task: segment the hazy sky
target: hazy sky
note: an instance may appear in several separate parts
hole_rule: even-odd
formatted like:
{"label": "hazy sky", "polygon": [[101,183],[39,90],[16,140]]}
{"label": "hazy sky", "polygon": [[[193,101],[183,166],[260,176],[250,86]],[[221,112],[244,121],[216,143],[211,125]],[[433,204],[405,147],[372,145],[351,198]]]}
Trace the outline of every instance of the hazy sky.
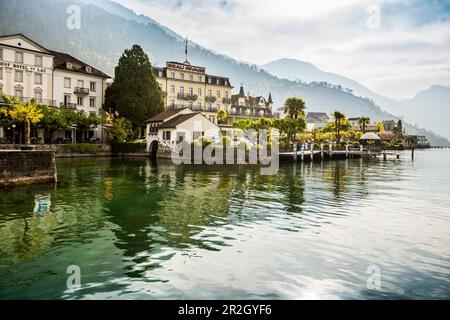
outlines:
{"label": "hazy sky", "polygon": [[354,79],[383,95],[397,99],[410,97],[434,84],[450,85],[450,0],[386,0],[376,1],[354,0],[317,0],[309,1],[285,0],[114,0],[140,13],[145,14],[178,33],[203,46],[237,59],[257,64],[262,64],[281,58],[295,58],[312,63],[323,70],[340,74]]}

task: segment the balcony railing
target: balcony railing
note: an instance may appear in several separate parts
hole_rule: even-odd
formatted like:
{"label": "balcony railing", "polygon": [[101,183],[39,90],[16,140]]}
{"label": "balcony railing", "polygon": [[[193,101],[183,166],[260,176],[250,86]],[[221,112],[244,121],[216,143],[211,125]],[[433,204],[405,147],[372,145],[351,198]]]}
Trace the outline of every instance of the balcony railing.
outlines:
{"label": "balcony railing", "polygon": [[201,112],[217,112],[218,110],[218,108],[217,107],[213,107],[201,106],[194,105],[191,107],[188,105],[181,105],[177,104],[175,105],[170,105],[166,108],[169,110],[175,110],[179,109],[188,108],[194,111]]}
{"label": "balcony railing", "polygon": [[250,108],[242,108],[238,109],[231,109],[227,114],[235,116],[252,117],[256,118],[260,117],[273,118],[273,115],[271,111],[266,109]]}
{"label": "balcony railing", "polygon": [[223,98],[222,100],[223,104],[232,104],[232,99],[230,98]]}
{"label": "balcony railing", "polygon": [[194,94],[193,95],[187,94],[178,93],[177,98],[180,100],[192,101],[196,101],[198,98],[198,96]]}
{"label": "balcony railing", "polygon": [[217,98],[213,96],[206,96],[205,99],[206,102],[209,103],[213,103],[217,101]]}
{"label": "balcony railing", "polygon": [[89,88],[77,87],[74,88],[74,92],[75,94],[84,95],[88,95],[90,91]]}
{"label": "balcony railing", "polygon": [[61,104],[60,102],[60,107],[63,108],[72,109],[70,110],[75,110],[77,107],[78,106],[74,103],[66,103],[62,102]]}

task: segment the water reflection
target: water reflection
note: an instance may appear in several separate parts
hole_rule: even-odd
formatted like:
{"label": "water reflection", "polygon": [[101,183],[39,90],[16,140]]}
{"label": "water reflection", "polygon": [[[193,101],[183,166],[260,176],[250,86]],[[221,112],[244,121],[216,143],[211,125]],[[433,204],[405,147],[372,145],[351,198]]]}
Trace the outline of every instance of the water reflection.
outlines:
{"label": "water reflection", "polygon": [[[359,287],[366,280],[356,269],[365,270],[368,263],[393,264],[392,258],[382,257],[377,253],[386,245],[392,250],[392,242],[401,247],[414,242],[409,233],[422,226],[413,224],[406,230],[401,223],[417,220],[423,209],[419,202],[412,203],[416,190],[411,183],[419,175],[415,169],[421,164],[419,156],[415,163],[350,160],[282,166],[276,176],[260,176],[258,166],[175,166],[165,163],[154,164],[146,160],[107,159],[103,160],[63,161],[58,162],[59,182],[57,187],[34,186],[0,193],[0,298],[17,297],[73,298],[94,297],[100,298],[117,297],[126,294],[137,294],[141,297],[192,297],[192,291],[180,291],[180,286],[186,286],[184,272],[194,278],[203,272],[191,273],[197,268],[206,268],[218,287],[223,280],[222,297],[238,296],[247,297],[302,297],[306,289],[301,283],[315,283],[324,276],[335,297],[395,298],[394,289],[375,293]],[[65,268],[71,264],[80,265],[84,273],[84,287],[76,293],[67,293],[64,287],[66,277]],[[237,277],[247,268],[260,269],[261,278],[267,277],[264,285],[256,280],[255,284],[238,283],[231,289],[225,272]],[[440,287],[448,282],[448,255],[438,262],[445,266],[428,277],[428,282]],[[208,281],[199,278],[194,282],[212,295],[215,289]],[[433,230],[434,243],[449,244],[448,234],[443,235]],[[239,268],[226,269],[220,272],[216,263],[222,260],[226,264],[239,264]],[[380,241],[379,247],[355,240],[359,237]],[[440,214],[439,226],[450,226],[448,216]],[[375,238],[381,229],[392,234],[383,240]],[[436,196],[435,192],[422,192],[423,201]],[[448,211],[449,203],[443,199],[440,205]],[[429,245],[421,251],[430,252],[437,248]],[[434,225],[435,216],[427,216],[428,223]],[[401,209],[405,216],[391,215]],[[416,291],[402,295],[420,296]],[[379,220],[375,214],[383,214],[385,219]],[[150,290],[144,283],[154,283]],[[340,279],[340,285],[329,279]],[[436,295],[445,295],[442,288]],[[386,219],[393,222],[385,226]],[[249,256],[242,260],[241,254]]]}

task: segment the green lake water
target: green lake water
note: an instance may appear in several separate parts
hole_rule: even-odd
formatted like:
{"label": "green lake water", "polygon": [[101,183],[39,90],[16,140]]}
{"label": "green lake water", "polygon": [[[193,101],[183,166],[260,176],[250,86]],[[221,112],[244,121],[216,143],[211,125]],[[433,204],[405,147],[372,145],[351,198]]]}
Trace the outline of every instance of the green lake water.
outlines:
{"label": "green lake water", "polygon": [[[118,159],[58,160],[58,184],[54,186],[33,186],[0,191],[0,299],[327,299],[450,299],[450,150],[417,150],[415,160],[411,161],[409,153],[403,153],[400,160],[381,161],[348,160],[299,164],[282,164],[277,176],[261,176],[258,167],[242,166],[177,166],[161,163],[156,167],[145,159]],[[81,274],[80,288],[67,288],[68,266],[78,266]],[[377,288],[368,285],[373,270],[379,270]]]}

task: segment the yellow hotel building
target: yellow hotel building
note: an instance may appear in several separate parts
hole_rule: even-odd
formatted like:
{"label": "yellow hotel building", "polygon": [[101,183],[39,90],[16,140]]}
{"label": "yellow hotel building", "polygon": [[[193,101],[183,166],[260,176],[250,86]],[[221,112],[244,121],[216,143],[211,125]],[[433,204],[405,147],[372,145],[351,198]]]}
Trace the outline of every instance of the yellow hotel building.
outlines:
{"label": "yellow hotel building", "polygon": [[232,95],[233,88],[228,77],[208,75],[204,67],[194,66],[187,61],[183,63],[175,62],[167,62],[164,68],[153,67],[154,74],[164,94],[164,101],[166,110],[188,108],[194,111],[200,112],[211,121],[217,124],[217,112],[221,109],[227,111],[228,117],[225,125],[231,125],[235,122],[242,119],[255,118],[263,116],[268,117],[272,117],[272,110],[271,112],[272,100],[270,96],[268,100],[262,97],[252,97],[244,95],[242,86],[239,95]]}

